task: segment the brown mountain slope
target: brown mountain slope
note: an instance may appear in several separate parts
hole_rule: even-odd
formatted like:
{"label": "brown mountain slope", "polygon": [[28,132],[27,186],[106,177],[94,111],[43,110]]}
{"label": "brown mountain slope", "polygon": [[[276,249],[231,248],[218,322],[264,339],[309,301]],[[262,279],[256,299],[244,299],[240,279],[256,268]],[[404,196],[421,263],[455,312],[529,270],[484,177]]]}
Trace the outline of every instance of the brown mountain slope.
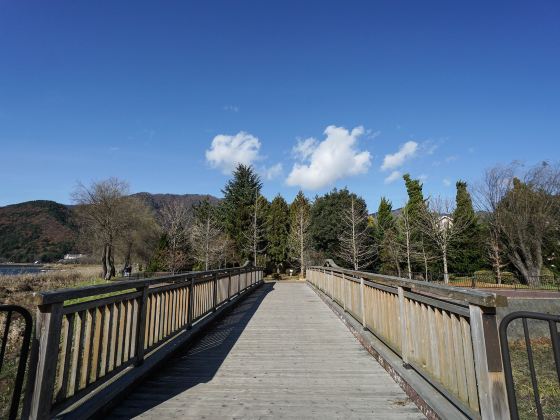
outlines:
{"label": "brown mountain slope", "polygon": [[[0,207],[0,262],[32,262],[38,260],[42,262],[50,262],[60,260],[65,253],[78,252],[77,245],[78,230],[73,215],[73,206],[64,205],[52,201],[38,200]],[[219,203],[219,199],[210,195],[187,194],[183,195],[171,194],[152,194],[143,192],[132,195],[142,201],[157,213],[164,204],[174,201],[178,201],[189,208],[207,198],[214,204]]]}
{"label": "brown mountain slope", "polygon": [[59,259],[66,253],[72,251],[77,235],[77,229],[72,219],[72,211],[66,206],[52,201],[40,200],[0,207],[0,260],[16,262],[31,262],[37,260],[44,262],[51,262]]}

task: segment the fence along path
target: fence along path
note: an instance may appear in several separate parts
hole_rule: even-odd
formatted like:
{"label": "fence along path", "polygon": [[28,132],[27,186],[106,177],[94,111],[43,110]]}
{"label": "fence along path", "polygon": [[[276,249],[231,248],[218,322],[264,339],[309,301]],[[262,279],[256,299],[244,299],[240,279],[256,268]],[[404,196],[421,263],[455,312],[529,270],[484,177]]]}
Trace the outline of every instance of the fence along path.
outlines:
{"label": "fence along path", "polygon": [[491,293],[433,285],[423,282],[348,270],[337,267],[331,262],[331,267],[312,267],[307,272],[307,281],[331,298],[401,358],[403,363],[413,368],[455,405],[470,417],[490,419],[509,418],[505,381],[501,357],[495,311],[496,306],[506,305],[506,299]]}
{"label": "fence along path", "polygon": [[[30,402],[27,406],[24,415],[34,419],[47,419],[70,411],[82,398],[90,396],[119,375],[128,375],[136,369],[142,369],[146,358],[149,362],[166,353],[166,347],[176,346],[174,339],[183,335],[200,321],[223,305],[262,282],[262,268],[243,267],[139,280],[124,281],[103,285],[41,293],[36,296],[37,306],[36,344],[33,350],[32,366],[37,366],[31,372]],[[65,306],[66,301],[77,298],[95,298],[88,301]],[[96,410],[95,403],[91,407],[92,413]],[[109,294],[101,298],[94,297]]]}
{"label": "fence along path", "polygon": [[199,343],[189,350],[183,351],[179,356],[141,385],[111,414],[110,418],[284,418],[301,419],[354,418],[417,419],[425,418],[387,373],[364,349],[339,319],[305,283],[267,283],[253,293],[226,318],[213,327]]}

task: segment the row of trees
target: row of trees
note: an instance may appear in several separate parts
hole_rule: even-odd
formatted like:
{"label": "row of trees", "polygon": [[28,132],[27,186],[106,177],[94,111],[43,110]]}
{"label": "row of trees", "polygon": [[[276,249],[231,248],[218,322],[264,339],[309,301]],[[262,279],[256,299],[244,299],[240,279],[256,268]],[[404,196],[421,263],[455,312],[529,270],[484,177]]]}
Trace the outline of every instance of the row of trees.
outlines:
{"label": "row of trees", "polygon": [[113,179],[78,188],[74,196],[86,239],[99,251],[106,279],[115,275],[115,255],[127,266],[133,258],[145,262],[152,271],[164,270],[174,272],[187,269],[208,269],[241,264],[248,260],[257,265],[266,265],[271,272],[280,272],[289,267],[304,273],[306,265],[321,263],[326,258],[333,258],[338,264],[357,270],[369,270],[402,276],[428,278],[431,273],[440,273],[447,283],[450,273],[472,273],[481,269],[492,268],[500,282],[504,270],[515,270],[528,282],[537,282],[545,264],[554,269],[560,237],[558,228],[560,173],[557,167],[545,164],[525,171],[514,165],[493,168],[486,173],[483,183],[473,190],[477,212],[466,182],[457,181],[455,201],[433,197],[424,198],[420,180],[403,175],[408,198],[403,208],[394,211],[390,201],[382,197],[376,214],[370,216],[364,199],[346,189],[334,190],[311,201],[300,191],[290,205],[279,194],[270,203],[262,194],[262,181],[251,167],[239,165],[222,191],[224,197],[217,206],[206,200],[190,209],[174,201],[155,213],[129,195],[126,183]]}

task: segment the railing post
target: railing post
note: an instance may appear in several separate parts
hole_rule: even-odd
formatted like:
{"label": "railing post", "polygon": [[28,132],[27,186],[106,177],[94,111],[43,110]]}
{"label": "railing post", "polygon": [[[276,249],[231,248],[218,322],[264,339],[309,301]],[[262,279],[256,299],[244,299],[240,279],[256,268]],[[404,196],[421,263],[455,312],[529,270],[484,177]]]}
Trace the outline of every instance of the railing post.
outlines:
{"label": "railing post", "polygon": [[346,274],[342,273],[342,290],[343,302],[343,306],[344,312],[347,312],[347,303],[346,288],[346,284],[345,275]]}
{"label": "railing post", "polygon": [[364,282],[364,278],[360,276],[360,299],[362,318],[362,326],[365,331],[367,329],[366,325],[365,310],[364,287],[365,287]]}
{"label": "railing post", "polygon": [[187,329],[191,329],[192,328],[193,320],[193,315],[194,295],[195,291],[194,284],[195,279],[196,278],[192,277],[190,283],[188,287],[189,293],[189,297],[187,313]]}
{"label": "railing post", "polygon": [[410,368],[408,357],[409,357],[409,349],[407,335],[407,318],[406,303],[404,293],[404,287],[397,287],[398,292],[399,306],[399,311],[401,334],[401,356],[403,363],[404,368]]}
{"label": "railing post", "polygon": [[469,305],[471,334],[476,375],[477,379],[481,418],[495,420],[510,418],[506,387],[500,347],[495,309],[491,308],[485,309],[475,305]]}
{"label": "railing post", "polygon": [[63,302],[47,305],[40,305],[37,310],[36,325],[34,344],[38,356],[34,386],[30,407],[29,418],[35,420],[50,418],[54,386],[60,341]]}
{"label": "railing post", "polygon": [[231,270],[228,270],[228,301],[232,300],[231,299]]}
{"label": "railing post", "polygon": [[141,295],[138,307],[139,312],[138,317],[138,324],[136,336],[136,342],[135,346],[136,350],[136,358],[135,365],[138,366],[142,364],[144,360],[145,342],[145,333],[147,313],[146,314],[147,308],[148,292],[149,286],[145,285],[142,289],[142,295]]}
{"label": "railing post", "polygon": [[331,296],[331,300],[335,301],[334,300],[334,279],[333,270],[331,270],[330,274]]}
{"label": "railing post", "polygon": [[215,312],[217,309],[217,303],[218,305],[217,298],[217,293],[218,281],[218,277],[217,273],[214,273],[212,282],[213,284],[213,307],[212,311]]}
{"label": "railing post", "polygon": [[238,295],[240,294],[241,286],[241,270],[239,269],[237,273],[238,280],[237,283],[238,287],[237,294]]}

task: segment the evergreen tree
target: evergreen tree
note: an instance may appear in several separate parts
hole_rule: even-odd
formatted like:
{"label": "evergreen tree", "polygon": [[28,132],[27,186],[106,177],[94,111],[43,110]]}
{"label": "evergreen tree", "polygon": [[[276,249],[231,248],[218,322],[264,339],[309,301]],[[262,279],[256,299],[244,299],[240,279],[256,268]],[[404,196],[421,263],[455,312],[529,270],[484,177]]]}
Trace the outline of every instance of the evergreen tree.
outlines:
{"label": "evergreen tree", "polygon": [[[394,262],[400,254],[394,247],[400,246],[397,240],[398,236],[396,229],[395,219],[392,212],[392,203],[386,198],[382,196],[375,219],[374,230],[374,240],[378,249],[379,261],[379,265],[378,270],[383,273],[390,273],[397,270],[399,264]],[[396,241],[395,244],[391,242]]]}
{"label": "evergreen tree", "polygon": [[335,189],[321,197],[316,198],[311,210],[310,234],[313,248],[316,251],[318,260],[328,258],[332,258],[338,263],[343,263],[338,257],[340,250],[340,236],[345,228],[342,222],[343,211],[351,206],[351,193],[346,189],[339,190]]}
{"label": "evergreen tree", "polygon": [[408,201],[406,205],[410,216],[413,223],[418,220],[418,214],[426,208],[422,190],[422,183],[417,179],[412,179],[409,174],[405,174],[403,177],[407,191],[408,197]]}
{"label": "evergreen tree", "polygon": [[300,277],[305,276],[309,248],[311,205],[301,190],[300,190],[289,208],[290,215],[289,254],[291,259],[296,261],[300,268]]}
{"label": "evergreen tree", "polygon": [[467,188],[467,183],[463,181],[459,181],[455,184],[457,189],[456,196],[456,206],[452,216],[453,223],[459,223],[468,227],[461,233],[451,252],[450,271],[457,273],[462,273],[471,274],[475,271],[481,268],[484,258],[483,253],[481,227],[473,207],[471,196]]}
{"label": "evergreen tree", "polygon": [[222,191],[224,195],[220,209],[220,215],[225,231],[232,240],[238,257],[238,262],[242,263],[248,258],[253,259],[249,247],[247,233],[253,224],[255,197],[260,195],[262,184],[260,178],[251,167],[239,164],[233,174],[233,178],[226,185]]}
{"label": "evergreen tree", "polygon": [[269,208],[267,219],[267,241],[268,245],[267,249],[270,260],[278,272],[281,265],[287,260],[288,252],[289,215],[289,210],[288,205],[284,198],[280,195],[277,195],[273,200]]}

